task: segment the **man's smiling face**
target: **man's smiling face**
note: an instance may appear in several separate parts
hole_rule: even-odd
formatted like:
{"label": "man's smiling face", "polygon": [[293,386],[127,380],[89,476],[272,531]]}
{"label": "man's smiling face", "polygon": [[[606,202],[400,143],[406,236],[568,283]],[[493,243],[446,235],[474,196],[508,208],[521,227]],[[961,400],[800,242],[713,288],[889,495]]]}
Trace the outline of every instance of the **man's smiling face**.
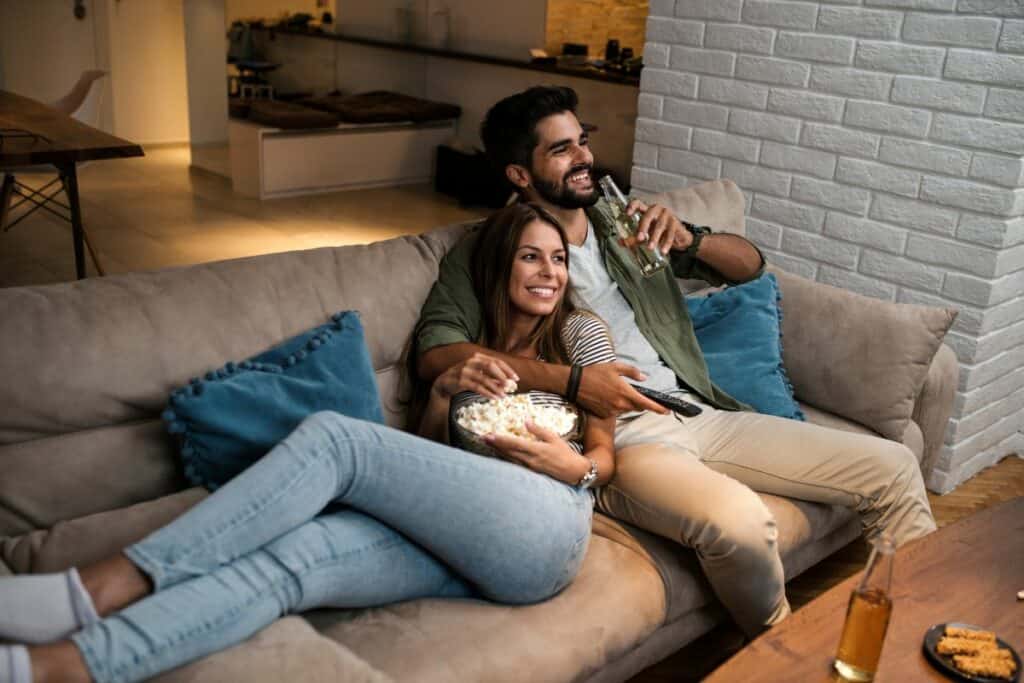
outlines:
{"label": "man's smiling face", "polygon": [[543,200],[555,206],[566,209],[574,209],[592,206],[598,199],[600,195],[592,174],[593,156],[589,147],[589,138],[572,112],[566,111],[543,118],[536,127],[538,142],[532,153],[530,172],[533,187]]}

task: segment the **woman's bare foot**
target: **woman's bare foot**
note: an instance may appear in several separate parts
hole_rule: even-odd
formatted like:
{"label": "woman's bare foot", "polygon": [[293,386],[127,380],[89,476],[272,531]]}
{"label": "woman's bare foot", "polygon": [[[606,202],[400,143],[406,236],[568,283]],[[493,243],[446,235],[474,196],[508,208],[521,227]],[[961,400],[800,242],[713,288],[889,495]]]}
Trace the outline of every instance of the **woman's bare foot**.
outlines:
{"label": "woman's bare foot", "polygon": [[63,641],[54,644],[30,647],[29,654],[31,665],[33,683],[91,683],[92,679],[84,660],[76,646],[71,641]]}
{"label": "woman's bare foot", "polygon": [[152,593],[153,587],[150,579],[121,553],[87,566],[79,570],[82,582],[90,596],[98,614],[104,617],[125,607]]}

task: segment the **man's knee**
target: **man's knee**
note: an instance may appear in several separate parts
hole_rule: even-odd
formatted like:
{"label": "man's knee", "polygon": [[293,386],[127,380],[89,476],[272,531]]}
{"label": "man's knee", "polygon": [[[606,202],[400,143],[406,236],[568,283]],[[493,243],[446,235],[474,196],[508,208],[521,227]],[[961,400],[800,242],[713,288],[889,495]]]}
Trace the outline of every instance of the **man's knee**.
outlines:
{"label": "man's knee", "polygon": [[709,509],[706,518],[702,520],[702,528],[696,529],[695,547],[703,554],[723,558],[738,554],[771,557],[777,553],[778,530],[775,518],[761,497],[749,488],[743,487],[726,499]]}
{"label": "man's knee", "polygon": [[920,465],[914,453],[905,445],[898,442],[877,438],[873,466],[879,474],[878,480],[883,487],[897,491],[902,491],[912,487],[921,481]]}

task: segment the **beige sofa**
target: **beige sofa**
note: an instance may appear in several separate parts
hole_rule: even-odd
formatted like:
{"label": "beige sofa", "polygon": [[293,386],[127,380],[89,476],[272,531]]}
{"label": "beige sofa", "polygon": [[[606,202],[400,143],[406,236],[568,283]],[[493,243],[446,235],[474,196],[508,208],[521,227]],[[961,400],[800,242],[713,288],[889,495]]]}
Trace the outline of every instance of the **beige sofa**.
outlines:
{"label": "beige sofa", "polygon": [[[465,228],[456,227],[365,246],[316,249],[55,285],[0,289],[0,573],[50,571],[102,557],[133,541],[201,499],[205,492],[185,487],[171,442],[158,418],[170,389],[207,370],[248,356],[321,322],[338,309],[360,310],[390,423],[400,426],[404,415],[397,397],[402,349],[437,271],[438,260]],[[724,618],[701,573],[693,551],[598,515],[589,552],[580,575],[567,590],[545,603],[527,607],[505,607],[472,600],[424,600],[359,611],[325,611],[284,618],[245,643],[160,677],[160,681],[454,681],[622,681],[685,645]],[[948,311],[878,302],[778,272],[783,294],[785,359],[795,389],[811,420],[846,430],[875,431],[906,443],[928,468],[942,441],[957,375],[956,360],[940,341],[954,314]],[[781,549],[788,576],[793,577],[858,536],[858,524],[847,510],[765,496],[779,523]],[[662,196],[682,217],[742,232],[744,198],[733,183],[723,180]]]}

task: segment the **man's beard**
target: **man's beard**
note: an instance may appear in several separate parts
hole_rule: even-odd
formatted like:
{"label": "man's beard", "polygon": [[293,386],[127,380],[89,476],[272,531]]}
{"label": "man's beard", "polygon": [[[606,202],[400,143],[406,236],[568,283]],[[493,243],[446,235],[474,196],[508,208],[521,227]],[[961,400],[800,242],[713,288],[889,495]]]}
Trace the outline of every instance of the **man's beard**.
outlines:
{"label": "man's beard", "polygon": [[[588,165],[575,167],[566,173],[561,184],[544,180],[534,177],[533,186],[542,199],[553,205],[566,209],[573,209],[586,208],[594,205],[601,198],[595,182],[593,182],[592,167]],[[592,189],[588,192],[578,192],[570,188],[568,184],[569,177],[584,170],[591,176]]]}

